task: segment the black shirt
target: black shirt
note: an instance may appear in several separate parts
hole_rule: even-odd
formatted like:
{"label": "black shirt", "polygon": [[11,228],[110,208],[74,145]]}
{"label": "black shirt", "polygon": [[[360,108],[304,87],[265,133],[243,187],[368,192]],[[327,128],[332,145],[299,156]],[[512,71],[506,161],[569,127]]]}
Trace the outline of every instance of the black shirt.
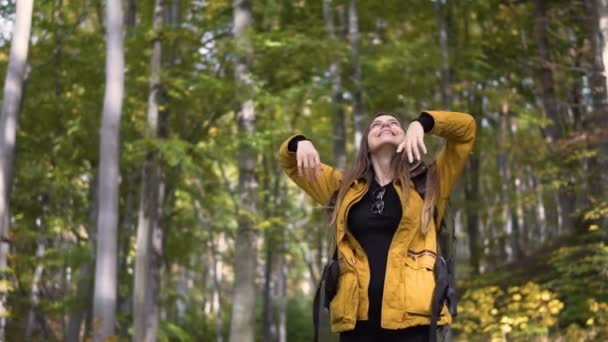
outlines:
{"label": "black shirt", "polygon": [[[369,322],[379,326],[383,291],[388,251],[393,237],[399,224],[402,214],[401,202],[392,182],[382,187],[374,180],[367,192],[360,201],[352,205],[349,211],[347,221],[347,227],[364,250],[368,258],[370,273],[370,282],[368,291],[369,299]],[[384,192],[382,199],[384,203],[382,213],[372,213],[372,207],[377,200],[372,198]],[[375,204],[375,209],[379,209],[379,205]]]}

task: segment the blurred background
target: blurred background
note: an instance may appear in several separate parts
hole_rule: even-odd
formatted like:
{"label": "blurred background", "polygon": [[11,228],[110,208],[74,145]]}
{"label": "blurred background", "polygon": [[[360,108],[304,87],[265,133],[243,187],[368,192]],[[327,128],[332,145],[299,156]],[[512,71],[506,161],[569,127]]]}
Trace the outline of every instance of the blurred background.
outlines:
{"label": "blurred background", "polygon": [[[234,0],[0,0],[0,77],[4,80],[0,129],[0,341],[42,341],[127,340],[140,341],[310,341],[312,337],[312,298],[329,251],[328,214],[294,186],[281,171],[275,156],[282,141],[296,132],[311,138],[324,162],[342,169],[352,161],[366,120],[377,111],[395,112],[406,125],[423,110],[442,109],[471,113],[479,125],[474,152],[450,201],[456,231],[460,304],[452,339],[464,341],[608,341],[608,180],[608,113],[606,68],[608,64],[608,0],[407,0]],[[428,136],[431,161],[443,140]]]}

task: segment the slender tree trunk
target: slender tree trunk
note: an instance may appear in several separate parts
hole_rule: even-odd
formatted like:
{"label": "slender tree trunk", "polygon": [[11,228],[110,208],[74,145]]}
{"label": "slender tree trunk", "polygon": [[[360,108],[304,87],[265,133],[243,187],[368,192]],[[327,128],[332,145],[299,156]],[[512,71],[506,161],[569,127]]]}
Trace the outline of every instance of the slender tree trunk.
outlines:
{"label": "slender tree trunk", "polygon": [[81,331],[82,324],[86,316],[87,310],[90,306],[93,281],[93,263],[94,255],[93,240],[96,235],[96,224],[98,207],[97,182],[94,177],[89,184],[89,201],[90,205],[89,212],[89,226],[87,230],[89,236],[91,237],[88,244],[91,252],[90,259],[85,261],[80,265],[79,270],[76,293],[76,303],[72,308],[69,314],[68,327],[64,337],[64,342],[80,341]]}
{"label": "slender tree trunk", "polygon": [[[9,200],[11,191],[15,148],[16,136],[25,80],[33,6],[33,0],[17,1],[16,16],[11,43],[9,62],[6,75],[0,120],[0,280],[6,281],[7,257],[10,251],[10,241],[9,237],[10,225],[10,209]],[[0,312],[6,312],[7,291],[3,289],[0,293]],[[4,339],[6,323],[5,315],[0,316],[0,341]]]}
{"label": "slender tree trunk", "polygon": [[508,100],[504,98],[501,110],[499,114],[498,133],[498,165],[501,182],[502,212],[502,219],[507,237],[507,261],[518,260],[522,255],[522,250],[520,244],[520,233],[516,215],[513,214],[516,212],[514,197],[514,185],[511,170],[509,154],[511,148],[508,140],[510,128],[509,127],[509,121],[510,112]]}
{"label": "slender tree trunk", "polygon": [[[150,299],[147,303],[147,327],[149,328],[147,341],[157,341],[160,328],[160,323],[163,318],[163,311],[160,305],[160,296],[164,266],[165,234],[164,227],[162,221],[166,190],[166,182],[164,174],[160,168],[156,172],[157,182],[157,191],[158,199],[156,205],[155,223],[152,230],[152,241],[151,245],[152,251],[151,257],[150,278]],[[161,121],[166,120],[166,113],[164,113]]]}
{"label": "slender tree trunk", "polygon": [[[332,84],[331,91],[333,109],[334,113],[332,118],[334,138],[334,166],[339,169],[344,169],[346,165],[345,130],[345,115],[342,103],[341,67],[337,56],[332,56],[332,60],[329,71],[329,76]],[[331,0],[323,0],[323,10],[326,23],[326,27],[330,39],[334,44],[338,42],[332,9]]]}
{"label": "slender tree trunk", "polygon": [[250,70],[252,59],[252,44],[250,39],[252,29],[252,0],[234,0],[233,6],[234,12],[234,34],[236,41],[238,55],[235,70],[237,89],[237,96],[240,106],[237,115],[237,121],[239,144],[238,160],[240,204],[238,219],[238,229],[236,239],[234,269],[235,274],[230,338],[230,342],[253,342],[255,335],[255,305],[256,291],[255,280],[257,264],[257,233],[253,219],[256,214],[256,189],[257,185],[255,172],[257,163],[256,151],[247,142],[249,135],[255,131],[255,112],[252,94],[252,75]]}
{"label": "slender tree trunk", "polygon": [[[158,300],[152,289],[155,285],[151,274],[156,271],[152,261],[153,255],[152,242],[155,229],[160,223],[158,208],[163,203],[160,199],[160,172],[156,153],[150,153],[145,160],[142,170],[142,181],[139,212],[137,237],[133,305],[134,312],[133,319],[133,341],[139,342],[144,341],[149,342],[157,340],[158,310],[154,303]],[[153,29],[157,37],[152,41],[152,53],[150,63],[150,75],[147,120],[147,130],[146,135],[150,138],[158,138],[159,130],[159,97],[161,90],[160,76],[161,68],[161,49],[160,32],[163,21],[164,0],[156,0],[153,15]]]}
{"label": "slender tree trunk", "polygon": [[[545,0],[534,0],[535,12],[535,27],[538,44],[541,65],[540,70],[540,75],[542,87],[542,92],[543,106],[546,115],[552,122],[544,128],[544,135],[551,151],[557,154],[557,141],[562,138],[565,130],[558,110],[557,101],[548,36],[548,19],[546,13]],[[566,187],[562,186],[558,191],[558,201],[561,214],[556,234],[561,234],[562,229],[573,229],[573,220],[571,215],[573,211],[573,197]]]}
{"label": "slender tree trunk", "polygon": [[[35,269],[32,281],[32,286],[30,294],[30,309],[28,315],[27,325],[25,335],[25,341],[32,341],[38,314],[38,307],[40,300],[40,283],[44,269],[42,262],[45,254],[44,228],[42,227],[47,217],[38,218],[38,229],[41,235],[37,242],[36,257],[38,263]],[[46,204],[43,202],[44,211],[46,211]]]}
{"label": "slender tree trunk", "polygon": [[354,145],[356,153],[358,152],[363,132],[363,114],[362,91],[362,76],[361,67],[359,59],[359,48],[360,42],[359,23],[357,5],[357,0],[350,0],[349,7],[349,28],[353,70],[353,81],[354,85],[353,98],[353,111],[354,133]]}
{"label": "slender tree trunk", "polygon": [[606,66],[608,62],[608,0],[586,0],[586,5],[590,18],[589,22],[591,26],[591,48],[593,55],[593,59],[591,81],[591,86],[593,105],[593,113],[591,117],[592,129],[592,147],[597,148],[597,155],[593,157],[589,160],[589,168],[588,176],[592,181],[590,189],[591,196],[594,201],[600,200],[605,193],[606,188],[605,183],[608,180],[605,175],[605,171],[608,167],[608,108],[607,87]]}
{"label": "slender tree trunk", "polygon": [[[123,215],[123,221],[120,225],[121,228],[118,235],[118,263],[119,267],[117,276],[119,281],[125,281],[132,276],[127,271],[130,266],[130,257],[131,241],[132,235],[135,230],[133,227],[138,211],[135,207],[135,199],[139,186],[136,185],[139,180],[133,168],[132,171],[128,171],[129,175],[127,179],[123,184],[127,186],[126,195],[126,199],[125,210]],[[133,303],[133,287],[131,286],[124,295],[118,294],[118,300],[117,309],[124,315],[132,315]],[[119,336],[127,336],[132,325],[130,322],[117,326]]]}
{"label": "slender tree trunk", "polygon": [[[278,342],[287,342],[287,286],[288,268],[286,256],[288,249],[289,224],[283,231],[282,240],[282,245],[278,268],[279,268],[279,274],[277,287],[278,289],[278,295],[279,299],[277,304],[278,314],[277,312],[278,320]],[[286,194],[286,189],[283,189],[282,193]]]}
{"label": "slender tree trunk", "polygon": [[[275,254],[274,251],[276,248],[276,242],[273,236],[275,230],[271,229],[265,229],[264,234],[266,256],[265,259],[263,297],[263,325],[262,323],[263,335],[262,340],[265,341],[272,342],[276,340],[273,327],[274,317],[272,298],[271,294],[273,287],[273,271]],[[275,172],[268,173],[264,179],[264,192],[266,195],[264,199],[264,203],[270,204],[270,176]],[[266,205],[265,209],[265,219],[268,220],[273,216],[269,205]],[[267,170],[273,170],[268,160],[268,158],[265,154],[263,162]]]}
{"label": "slender tree trunk", "polygon": [[125,15],[125,23],[126,27],[131,29],[136,27],[137,21],[137,0],[127,0],[127,9]]}
{"label": "slender tree trunk", "polygon": [[224,342],[224,319],[223,314],[222,291],[221,285],[223,280],[222,272],[224,265],[222,259],[221,253],[226,243],[222,232],[219,238],[219,243],[217,244],[212,240],[212,245],[215,252],[212,264],[213,272],[214,295],[213,299],[215,303],[213,312],[216,318],[216,342]]}
{"label": "slender tree trunk", "polygon": [[222,263],[217,259],[220,259],[219,251],[215,241],[215,237],[214,228],[210,221],[204,217],[199,200],[195,200],[194,205],[199,222],[202,227],[207,227],[209,236],[208,247],[211,261],[209,267],[211,272],[212,292],[213,292],[210,306],[213,307],[209,309],[216,316],[216,334],[217,332],[216,341],[219,342],[223,342],[223,318],[221,304],[221,299],[222,295],[221,290]]}
{"label": "slender tree trunk", "polygon": [[96,324],[94,335],[94,342],[100,342],[114,335],[117,282],[117,238],[119,182],[119,133],[121,112],[124,92],[124,61],[122,5],[120,0],[107,0],[106,15],[106,42],[107,46],[106,67],[106,81],[100,142],[99,187],[99,204],[96,255],[96,267],[94,297],[93,317]]}
{"label": "slender tree trunk", "polygon": [[451,82],[451,72],[449,48],[449,40],[447,10],[448,0],[436,0],[436,9],[439,31],[439,38],[442,61],[441,76],[441,101],[443,108],[447,110],[450,109],[452,99]]}

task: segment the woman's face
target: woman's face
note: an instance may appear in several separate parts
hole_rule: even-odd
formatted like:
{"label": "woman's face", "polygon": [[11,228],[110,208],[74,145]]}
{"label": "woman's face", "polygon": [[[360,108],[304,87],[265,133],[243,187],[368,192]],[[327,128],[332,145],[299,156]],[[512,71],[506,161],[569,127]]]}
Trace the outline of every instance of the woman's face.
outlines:
{"label": "woman's face", "polygon": [[390,115],[380,115],[372,121],[367,139],[369,149],[370,153],[374,153],[384,146],[389,145],[395,148],[404,140],[404,132],[398,119]]}

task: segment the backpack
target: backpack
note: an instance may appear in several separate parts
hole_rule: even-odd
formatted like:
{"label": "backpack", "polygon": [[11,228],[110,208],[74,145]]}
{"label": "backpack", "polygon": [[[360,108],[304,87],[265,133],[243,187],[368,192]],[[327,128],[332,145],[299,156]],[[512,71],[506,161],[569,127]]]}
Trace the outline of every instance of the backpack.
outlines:
{"label": "backpack", "polygon": [[[434,270],[436,284],[433,294],[431,308],[430,338],[429,342],[435,342],[439,336],[441,341],[450,340],[451,334],[449,325],[436,327],[443,304],[447,303],[448,309],[452,317],[457,317],[457,301],[455,277],[456,239],[454,219],[448,202],[442,220],[437,227],[437,256]],[[339,273],[339,265],[337,259],[337,248],[335,238],[335,234],[331,234],[330,242],[333,252],[332,257],[324,267],[315,294],[313,302],[313,310],[314,342],[319,342],[319,323],[321,314],[327,316],[329,309],[329,304],[337,292]],[[422,172],[412,178],[416,191],[424,198],[426,179],[426,167]],[[333,208],[337,198],[337,190],[332,195],[326,207],[330,213]],[[435,222],[437,213],[435,209]],[[320,306],[323,301],[323,308]]]}

